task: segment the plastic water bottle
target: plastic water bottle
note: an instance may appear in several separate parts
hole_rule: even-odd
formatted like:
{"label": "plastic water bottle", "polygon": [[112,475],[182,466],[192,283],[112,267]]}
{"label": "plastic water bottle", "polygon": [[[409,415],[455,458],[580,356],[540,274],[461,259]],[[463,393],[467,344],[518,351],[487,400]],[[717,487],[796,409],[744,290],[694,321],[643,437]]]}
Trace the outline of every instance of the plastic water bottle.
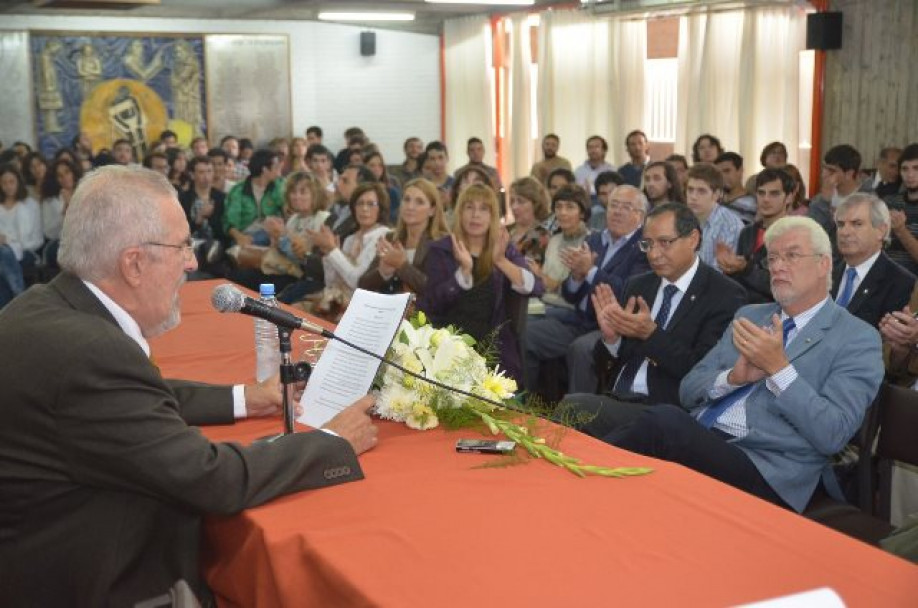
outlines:
{"label": "plastic water bottle", "polygon": [[[268,321],[256,318],[255,322],[256,380],[260,382],[278,373],[281,360],[279,349],[279,339],[276,325]],[[276,307],[275,289],[273,284],[260,284],[260,301],[268,306]]]}

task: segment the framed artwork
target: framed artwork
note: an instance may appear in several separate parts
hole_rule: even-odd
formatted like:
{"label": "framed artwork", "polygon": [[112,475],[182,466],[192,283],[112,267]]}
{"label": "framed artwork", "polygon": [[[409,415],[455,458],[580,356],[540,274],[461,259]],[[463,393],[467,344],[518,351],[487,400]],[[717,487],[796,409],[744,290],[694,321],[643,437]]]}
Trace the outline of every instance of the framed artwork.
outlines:
{"label": "framed artwork", "polygon": [[93,35],[46,33],[31,33],[31,46],[37,138],[40,151],[47,156],[70,144],[82,130],[89,134],[95,151],[111,147],[114,140],[123,139],[130,141],[138,159],[143,158],[164,129],[175,131],[181,144],[187,146],[193,138],[207,134],[204,70],[204,45],[202,36],[171,36]]}

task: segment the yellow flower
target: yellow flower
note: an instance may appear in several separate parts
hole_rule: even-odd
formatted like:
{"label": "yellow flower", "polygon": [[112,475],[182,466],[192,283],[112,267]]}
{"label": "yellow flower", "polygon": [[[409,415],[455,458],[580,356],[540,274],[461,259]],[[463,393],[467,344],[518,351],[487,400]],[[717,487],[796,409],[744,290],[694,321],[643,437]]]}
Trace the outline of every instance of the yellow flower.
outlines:
{"label": "yellow flower", "polygon": [[410,428],[418,430],[427,430],[438,426],[439,421],[433,410],[429,407],[420,403],[415,403],[412,407],[410,412],[406,419],[406,425]]}
{"label": "yellow flower", "polygon": [[485,391],[493,394],[502,399],[507,399],[513,396],[517,388],[516,382],[511,378],[505,377],[501,371],[500,373],[489,373],[484,379],[481,386]]}

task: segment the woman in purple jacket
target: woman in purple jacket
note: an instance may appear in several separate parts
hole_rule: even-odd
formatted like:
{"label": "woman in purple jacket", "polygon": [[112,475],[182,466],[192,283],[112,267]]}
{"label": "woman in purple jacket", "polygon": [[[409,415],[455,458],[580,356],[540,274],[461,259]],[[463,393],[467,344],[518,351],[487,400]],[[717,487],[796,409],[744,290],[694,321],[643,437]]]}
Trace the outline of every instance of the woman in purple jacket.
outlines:
{"label": "woman in purple jacket", "polygon": [[453,234],[431,244],[424,270],[430,279],[423,293],[418,294],[418,308],[426,313],[434,326],[454,325],[479,341],[496,329],[500,367],[520,383],[522,379],[521,355],[517,338],[525,318],[527,297],[542,295],[544,285],[528,270],[525,260],[510,243],[509,233],[500,224],[499,204],[494,190],[486,185],[478,184],[469,187],[461,193],[455,207]]}

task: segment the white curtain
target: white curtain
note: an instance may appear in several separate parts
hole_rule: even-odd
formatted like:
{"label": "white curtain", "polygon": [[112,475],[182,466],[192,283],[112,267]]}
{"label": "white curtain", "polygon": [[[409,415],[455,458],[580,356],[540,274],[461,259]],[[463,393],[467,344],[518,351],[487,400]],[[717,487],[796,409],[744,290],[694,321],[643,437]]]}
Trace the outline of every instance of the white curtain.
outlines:
{"label": "white curtain", "polygon": [[646,25],[644,21],[619,18],[600,18],[577,11],[551,11],[543,14],[539,48],[539,125],[541,134],[556,132],[561,138],[561,155],[567,157],[576,166],[585,160],[585,140],[596,133],[609,140],[610,150],[606,159],[616,165],[625,162],[624,138],[628,131],[644,126],[644,66],[646,54]]}
{"label": "white curtain", "polygon": [[512,17],[506,20],[510,34],[508,89],[506,104],[507,127],[502,162],[502,180],[507,187],[515,179],[529,174],[531,166],[535,160],[535,147],[532,140],[537,136],[532,127],[532,104],[531,83],[533,55],[531,46],[529,16],[524,15]]}
{"label": "white curtain", "polygon": [[445,108],[445,135],[450,154],[449,172],[468,162],[465,149],[468,138],[475,136],[483,140],[487,151],[485,163],[493,164],[494,155],[493,128],[493,98],[491,86],[490,25],[487,16],[447,20],[444,24],[445,84],[444,104]]}
{"label": "white curtain", "polygon": [[719,137],[725,149],[736,151],[744,157],[747,175],[758,170],[760,150],[769,142],[777,140],[787,144],[791,162],[795,162],[800,130],[798,101],[799,93],[799,54],[805,47],[805,12],[795,7],[771,7],[732,11],[694,14],[680,18],[679,49],[679,79],[675,150],[690,156],[693,141],[704,132]]}

